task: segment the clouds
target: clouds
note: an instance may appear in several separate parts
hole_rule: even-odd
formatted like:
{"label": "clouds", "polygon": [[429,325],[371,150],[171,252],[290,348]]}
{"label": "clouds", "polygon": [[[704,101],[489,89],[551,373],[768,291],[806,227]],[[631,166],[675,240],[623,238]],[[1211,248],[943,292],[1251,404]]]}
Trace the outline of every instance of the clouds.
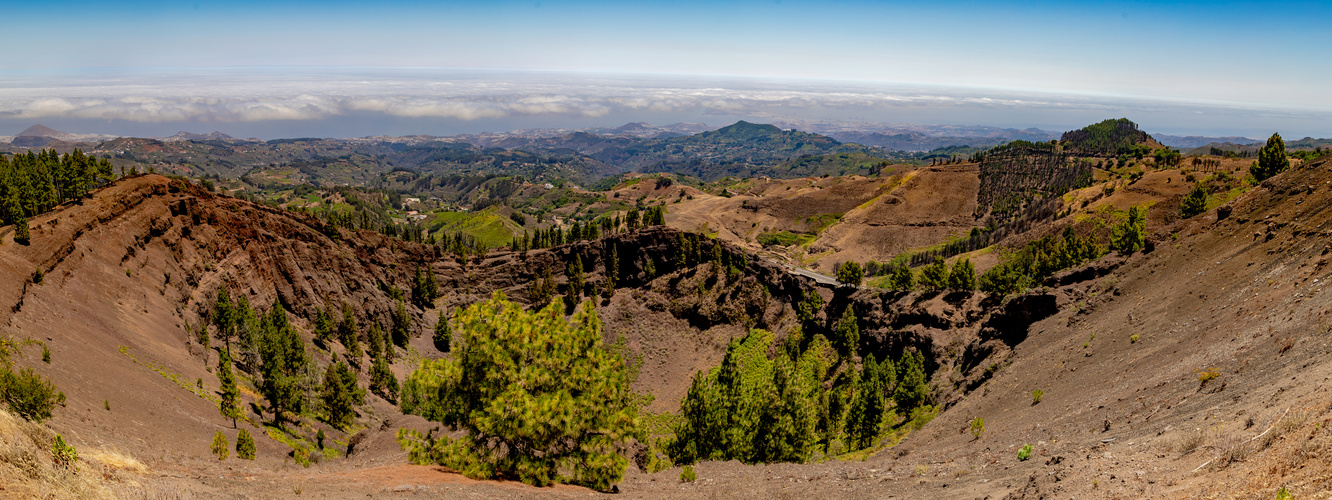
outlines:
{"label": "clouds", "polygon": [[1325,113],[1249,107],[1230,104],[1008,91],[979,88],[889,85],[849,82],[510,71],[258,69],[159,72],[91,73],[74,78],[62,74],[0,82],[0,118],[7,122],[34,122],[53,119],[146,124],[289,124],[295,136],[303,123],[347,121],[358,117],[512,124],[512,128],[524,128],[524,122],[567,120],[580,123],[629,119],[659,123],[666,119],[704,121],[735,117],[787,122],[834,121],[945,123],[1054,127],[1083,124],[1108,117],[1153,118],[1176,130],[1204,124],[1214,127],[1229,121],[1236,126],[1282,120],[1325,125],[1332,122]]}

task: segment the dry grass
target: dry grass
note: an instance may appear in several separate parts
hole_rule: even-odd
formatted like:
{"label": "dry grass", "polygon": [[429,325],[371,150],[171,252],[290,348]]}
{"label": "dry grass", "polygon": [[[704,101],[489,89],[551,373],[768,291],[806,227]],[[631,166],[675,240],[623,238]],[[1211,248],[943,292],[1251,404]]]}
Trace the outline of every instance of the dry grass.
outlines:
{"label": "dry grass", "polygon": [[139,461],[131,456],[117,451],[96,450],[84,455],[85,459],[96,461],[111,469],[142,474],[147,472],[147,467]]}
{"label": "dry grass", "polygon": [[113,487],[137,485],[136,476],[124,476],[123,472],[141,473],[148,470],[142,463],[123,453],[100,451],[92,451],[71,467],[57,466],[52,457],[51,446],[56,434],[44,425],[25,421],[5,411],[0,411],[0,489],[0,496],[17,498],[96,499],[121,497]]}
{"label": "dry grass", "polygon": [[1249,439],[1235,437],[1223,439],[1215,446],[1218,452],[1216,458],[1211,461],[1212,470],[1219,470],[1224,468],[1233,463],[1242,462],[1250,456],[1253,450]]}
{"label": "dry grass", "polygon": [[1208,437],[1203,430],[1199,429],[1191,432],[1185,432],[1167,444],[1167,449],[1185,455],[1201,447],[1207,443]]}

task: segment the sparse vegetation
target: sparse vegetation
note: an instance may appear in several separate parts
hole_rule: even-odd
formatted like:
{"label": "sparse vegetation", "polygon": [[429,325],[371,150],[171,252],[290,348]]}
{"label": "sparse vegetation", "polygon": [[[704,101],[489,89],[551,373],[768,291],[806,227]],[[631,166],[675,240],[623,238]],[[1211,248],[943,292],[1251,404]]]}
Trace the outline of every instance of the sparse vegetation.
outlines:
{"label": "sparse vegetation", "polygon": [[802,245],[814,239],[813,235],[801,233],[795,233],[783,230],[784,231],[766,232],[760,233],[757,237],[757,242],[764,247]]}
{"label": "sparse vegetation", "polygon": [[985,428],[985,424],[984,420],[980,417],[976,417],[970,424],[970,431],[974,439],[979,439],[983,432]]}
{"label": "sparse vegetation", "polygon": [[1024,444],[1019,450],[1017,454],[1018,461],[1025,461],[1029,459],[1033,451],[1033,446],[1030,444]]}
{"label": "sparse vegetation", "polygon": [[685,465],[682,469],[680,476],[680,481],[686,483],[691,483],[696,481],[697,477],[693,465]]}
{"label": "sparse vegetation", "polygon": [[1198,381],[1203,384],[1220,376],[1220,373],[1214,368],[1208,368],[1199,372],[1198,373]]}
{"label": "sparse vegetation", "polygon": [[1042,389],[1037,389],[1032,392],[1032,406],[1040,403],[1044,393]]}
{"label": "sparse vegetation", "polygon": [[76,449],[71,445],[67,444],[62,435],[57,434],[52,443],[52,457],[56,464],[60,466],[69,467],[79,460],[79,455]]}

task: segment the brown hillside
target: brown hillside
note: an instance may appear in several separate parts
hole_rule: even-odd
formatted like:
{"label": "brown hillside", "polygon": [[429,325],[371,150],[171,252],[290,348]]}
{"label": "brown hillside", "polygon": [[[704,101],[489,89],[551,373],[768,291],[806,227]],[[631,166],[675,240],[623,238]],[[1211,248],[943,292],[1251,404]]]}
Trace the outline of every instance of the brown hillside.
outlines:
{"label": "brown hillside", "polygon": [[[254,428],[261,458],[255,463],[217,462],[206,450],[213,432],[235,433],[207,398],[217,386],[209,352],[190,339],[220,284],[264,309],[278,298],[307,336],[314,309],[326,301],[354,303],[360,322],[383,321],[395,305],[388,288],[407,289],[418,263],[437,273],[443,295],[435,306],[451,310],[501,290],[522,304],[530,301],[526,285],[547,267],[561,284],[564,264],[577,254],[587,263],[589,284],[601,286],[607,244],[619,245],[622,284],[609,298],[596,301],[609,337],[623,336],[644,362],[637,389],[656,395],[651,411],[675,410],[693,372],[716,366],[728,341],[752,326],[786,334],[795,325],[791,304],[807,293],[821,293],[827,305],[817,316],[825,328],[849,306],[861,317],[861,352],[894,358],[907,348],[923,352],[940,415],[901,443],[860,461],[748,466],[732,463],[702,463],[696,484],[678,484],[679,468],[651,475],[633,468],[619,488],[630,497],[795,496],[989,498],[1272,498],[1284,484],[1300,499],[1332,490],[1326,455],[1332,452],[1332,399],[1322,383],[1332,375],[1327,334],[1332,226],[1332,164],[1325,160],[1279,175],[1222,206],[1187,221],[1170,216],[1187,184],[1176,171],[1155,172],[1097,195],[1092,187],[1065,198],[1073,210],[1062,223],[1134,204],[1151,204],[1149,250],[1128,257],[1110,256],[1047,280],[1046,286],[1009,299],[966,293],[907,293],[820,287],[746,251],[746,225],[790,224],[829,205],[846,212],[824,235],[877,222],[906,231],[927,219],[961,230],[975,209],[968,165],[923,169],[909,176],[879,180],[815,179],[768,181],[732,198],[700,196],[668,214],[673,225],[687,223],[690,207],[731,206],[752,222],[714,210],[708,226],[740,245],[704,240],[697,266],[680,260],[681,232],[659,227],[550,249],[493,253],[466,262],[435,249],[366,232],[331,231],[310,217],[212,194],[182,181],[147,175],[120,181],[87,199],[32,219],[32,245],[15,244],[9,227],[0,232],[0,296],[15,306],[0,315],[9,332],[48,342],[53,363],[24,362],[53,379],[69,398],[51,424],[82,449],[121,449],[149,465],[145,481],[196,496],[287,496],[295,483],[311,494],[412,492],[509,497],[588,495],[580,489],[533,489],[496,482],[472,482],[433,468],[408,467],[391,436],[398,427],[429,428],[374,397],[361,411],[362,439],[350,459],[332,458],[305,470],[286,457],[289,448]],[[420,356],[440,356],[423,333],[433,326],[436,310],[409,307],[418,337],[410,345]],[[720,272],[708,262],[714,244],[737,273]],[[399,349],[398,375],[404,375],[414,355]],[[1020,462],[1015,455],[1022,444],[1034,445],[1032,459]],[[987,424],[978,438],[966,430],[977,416]],[[951,186],[929,194],[916,178]],[[39,267],[46,276],[40,285],[29,280]]]}
{"label": "brown hillside", "polygon": [[871,260],[886,261],[907,250],[932,245],[967,232],[978,223],[974,217],[979,181],[975,165],[962,164],[915,169],[884,178],[840,177],[781,180],[751,180],[731,197],[701,195],[669,206],[667,224],[686,230],[716,232],[717,237],[752,251],[763,249],[756,239],[764,232],[787,231],[817,236],[806,248],[773,248],[773,256],[829,273],[836,263],[849,260],[866,261]]}

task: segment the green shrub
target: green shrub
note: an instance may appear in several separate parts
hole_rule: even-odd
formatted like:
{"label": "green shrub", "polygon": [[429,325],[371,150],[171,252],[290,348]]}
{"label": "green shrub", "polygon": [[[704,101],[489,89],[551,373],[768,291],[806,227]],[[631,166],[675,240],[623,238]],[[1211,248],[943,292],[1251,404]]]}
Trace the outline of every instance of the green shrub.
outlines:
{"label": "green shrub", "polygon": [[467,432],[466,437],[455,439],[403,429],[397,435],[413,463],[439,463],[477,479],[509,475],[532,485],[546,485],[556,481],[574,483],[605,491],[622,478],[628,461],[621,453],[630,440],[647,441],[637,414],[645,399],[630,390],[635,373],[623,359],[623,345],[603,346],[602,324],[590,302],[583,305],[569,321],[564,318],[564,305],[557,301],[538,312],[527,312],[497,291],[489,301],[477,303],[455,314],[455,326],[462,339],[452,359],[427,360],[404,382],[402,410]]}
{"label": "green shrub", "polygon": [[298,464],[305,468],[309,468],[311,464],[310,451],[303,448],[297,448],[292,451],[293,460]]}
{"label": "green shrub", "polygon": [[58,404],[64,405],[64,393],[57,392],[54,384],[29,368],[24,367],[17,374],[6,368],[0,370],[0,395],[7,405],[10,411],[27,420],[42,422],[51,417],[54,407]]}
{"label": "green shrub", "polygon": [[682,469],[680,476],[680,481],[690,483],[695,482],[697,478],[696,473],[692,465],[685,465]]}
{"label": "green shrub", "polygon": [[220,460],[224,460],[228,457],[229,449],[229,444],[224,434],[220,430],[216,432],[210,448],[211,452]]}
{"label": "green shrub", "polygon": [[53,459],[57,465],[67,467],[71,465],[79,460],[78,452],[73,446],[67,444],[61,435],[57,434],[53,441],[52,450]]}
{"label": "green shrub", "polygon": [[970,427],[970,431],[974,438],[978,439],[984,431],[985,424],[983,418],[977,416],[971,423]]}
{"label": "green shrub", "polygon": [[775,232],[764,232],[758,235],[757,242],[764,247],[779,246],[801,245],[813,239],[812,235],[798,233],[794,233],[789,231],[779,231]]}
{"label": "green shrub", "polygon": [[236,453],[238,458],[248,460],[255,460],[256,448],[254,440],[250,433],[246,429],[241,429],[238,434],[236,442]]}
{"label": "green shrub", "polygon": [[1101,256],[1106,251],[1095,243],[1091,236],[1079,236],[1070,226],[1065,228],[1062,236],[1044,238],[1031,242],[1000,264],[986,271],[980,278],[978,284],[981,290],[990,293],[1005,295],[1023,290],[1035,285],[1045,278],[1060,270],[1076,266]]}
{"label": "green shrub", "polygon": [[1200,371],[1198,375],[1198,379],[1201,383],[1205,383],[1216,378],[1220,376],[1220,373],[1214,368],[1208,368],[1208,369]]}
{"label": "green shrub", "polygon": [[1180,207],[1180,216],[1183,218],[1190,218],[1202,213],[1206,210],[1207,192],[1202,183],[1196,183],[1188,194],[1182,201]]}
{"label": "green shrub", "polygon": [[1127,220],[1112,228],[1110,249],[1122,255],[1128,255],[1142,249],[1145,245],[1145,210],[1133,205],[1129,210]]}
{"label": "green shrub", "polygon": [[1024,444],[1019,450],[1017,454],[1017,458],[1021,461],[1025,461],[1030,458],[1033,448],[1032,444]]}
{"label": "green shrub", "polygon": [[1043,391],[1039,389],[1032,391],[1032,405],[1039,404],[1041,400],[1043,395]]}

